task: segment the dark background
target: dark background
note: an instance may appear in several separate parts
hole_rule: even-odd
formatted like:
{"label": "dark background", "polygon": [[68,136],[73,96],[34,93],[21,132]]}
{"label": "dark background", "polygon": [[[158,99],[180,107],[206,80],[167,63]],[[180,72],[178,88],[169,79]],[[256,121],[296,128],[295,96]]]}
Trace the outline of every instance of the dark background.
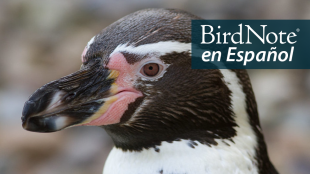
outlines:
{"label": "dark background", "polygon": [[[26,1],[18,0],[0,0],[0,174],[100,174],[107,156],[112,146],[112,142],[103,129],[96,127],[81,127],[71,128],[57,133],[45,134],[28,132],[22,129],[20,120],[23,104],[34,90],[46,83],[78,70],[81,64],[80,56],[87,42],[102,29],[116,20],[128,14],[141,9],[153,7],[163,7],[183,9],[206,19],[310,19],[310,1],[304,0],[276,0],[272,1],[264,0],[216,0],[212,1],[200,0],[116,0],[112,1],[94,0],[30,0]],[[249,70],[250,75],[258,103],[262,126],[268,146],[270,157],[279,172],[283,174],[310,174],[310,70]]]}

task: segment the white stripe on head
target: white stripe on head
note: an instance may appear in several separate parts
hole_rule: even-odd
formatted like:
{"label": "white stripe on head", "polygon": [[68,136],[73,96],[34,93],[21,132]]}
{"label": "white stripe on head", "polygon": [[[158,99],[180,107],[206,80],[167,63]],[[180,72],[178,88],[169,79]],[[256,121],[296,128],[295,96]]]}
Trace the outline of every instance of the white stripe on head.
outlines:
{"label": "white stripe on head", "polygon": [[82,62],[86,61],[85,60],[84,58],[87,53],[88,50],[90,46],[94,41],[96,37],[97,36],[93,36],[89,42],[87,44],[82,53],[81,58]]}
{"label": "white stripe on head", "polygon": [[189,51],[191,50],[191,43],[183,43],[175,41],[163,41],[161,42],[146,44],[135,47],[132,45],[124,44],[118,45],[110,55],[110,56],[117,52],[126,52],[140,55],[144,55],[148,54],[153,53],[159,54],[159,56],[174,52],[178,52],[177,53]]}
{"label": "white stripe on head", "polygon": [[87,44],[88,49],[90,46],[94,41],[96,36],[93,36],[89,42]]}
{"label": "white stripe on head", "polygon": [[235,143],[229,142],[231,141],[226,141],[230,146],[225,147],[230,151],[234,150],[239,152],[243,154],[246,159],[245,164],[253,170],[249,173],[258,173],[257,164],[255,157],[256,156],[257,138],[254,131],[251,126],[249,122],[249,116],[246,110],[246,96],[243,90],[242,86],[239,82],[239,78],[237,77],[236,73],[228,69],[219,69],[223,75],[223,79],[228,87],[232,93],[231,96],[232,108],[235,115],[235,120],[238,127],[235,127],[237,134],[236,136],[232,138]]}

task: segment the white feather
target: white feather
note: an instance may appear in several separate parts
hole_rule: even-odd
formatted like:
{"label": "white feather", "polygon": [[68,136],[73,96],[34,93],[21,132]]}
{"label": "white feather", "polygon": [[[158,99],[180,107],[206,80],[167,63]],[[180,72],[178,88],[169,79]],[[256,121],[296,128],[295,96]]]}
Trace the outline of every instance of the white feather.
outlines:
{"label": "white feather", "polygon": [[146,44],[135,47],[131,45],[125,44],[118,45],[110,55],[110,56],[117,52],[126,52],[134,54],[143,55],[154,53],[161,55],[159,56],[174,52],[178,52],[177,53],[189,51],[191,50],[191,43],[183,43],[175,41],[163,41],[161,42]]}

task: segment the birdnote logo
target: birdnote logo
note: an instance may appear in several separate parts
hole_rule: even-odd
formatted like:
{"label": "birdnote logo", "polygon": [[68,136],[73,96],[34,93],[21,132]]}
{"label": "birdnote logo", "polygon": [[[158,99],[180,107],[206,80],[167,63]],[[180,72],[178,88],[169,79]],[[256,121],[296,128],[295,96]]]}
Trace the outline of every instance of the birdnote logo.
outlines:
{"label": "birdnote logo", "polygon": [[[291,32],[288,34],[285,32],[280,31],[278,34],[274,32],[270,32],[266,35],[266,29],[267,25],[260,25],[262,28],[262,37],[249,25],[244,25],[247,29],[246,42],[242,41],[244,40],[242,36],[243,29],[243,25],[242,23],[237,26],[239,26],[239,31],[232,34],[231,32],[223,32],[225,33],[217,32],[215,35],[213,32],[214,30],[212,25],[201,25],[202,29],[202,40],[201,44],[211,44],[216,41],[215,45],[216,44],[227,44],[231,43],[236,44],[254,44],[250,40],[250,33],[252,33],[256,38],[260,40],[262,44],[268,44],[272,45],[278,42],[282,44],[288,43],[293,45],[297,42],[296,39],[292,42],[292,38],[297,36],[296,32]],[[228,47],[228,52],[226,62],[243,62],[243,66],[246,66],[247,63],[253,61],[253,60],[258,62],[265,61],[278,61],[282,62],[287,61],[292,61],[293,54],[294,50],[294,46],[291,46],[291,49],[289,53],[285,50],[278,53],[276,50],[276,47],[270,47],[270,51],[260,51],[256,55],[254,51],[237,51],[237,47],[233,46]],[[213,61],[217,58],[217,61],[221,61],[221,51],[205,51],[202,55],[202,60],[206,62]],[[210,41],[206,41],[206,35],[211,37]],[[237,59],[230,57],[236,55],[237,55]],[[286,40],[282,40],[287,34]],[[219,30],[222,26],[218,26]],[[207,33],[206,30],[210,30]],[[227,41],[230,40],[230,42]]]}
{"label": "birdnote logo", "polygon": [[310,38],[310,20],[192,20],[192,68],[195,69],[277,69],[310,69],[310,57],[308,45]]}

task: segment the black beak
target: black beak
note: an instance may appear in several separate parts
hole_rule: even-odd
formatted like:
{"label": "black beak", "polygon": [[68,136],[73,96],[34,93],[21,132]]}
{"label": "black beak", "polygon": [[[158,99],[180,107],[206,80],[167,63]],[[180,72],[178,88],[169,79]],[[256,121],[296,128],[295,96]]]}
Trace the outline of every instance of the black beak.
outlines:
{"label": "black beak", "polygon": [[47,84],[38,89],[35,93],[30,96],[29,100],[25,103],[22,115],[22,120],[23,128],[30,131],[41,132],[53,132],[72,126],[82,124],[93,115],[97,112],[100,107],[104,105],[105,99],[113,95],[112,85],[118,75],[118,72],[109,70],[104,68],[101,57],[92,60],[80,70],[74,73]]}

